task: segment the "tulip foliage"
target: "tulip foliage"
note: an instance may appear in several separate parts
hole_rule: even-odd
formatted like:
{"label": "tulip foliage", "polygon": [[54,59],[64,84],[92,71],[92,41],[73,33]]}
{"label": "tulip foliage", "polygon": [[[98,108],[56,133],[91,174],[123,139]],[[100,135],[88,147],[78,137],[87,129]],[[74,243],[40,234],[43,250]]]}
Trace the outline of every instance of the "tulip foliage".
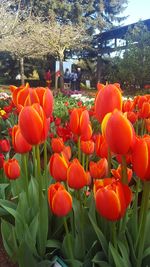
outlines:
{"label": "tulip foliage", "polygon": [[6,111],[1,120],[6,120],[6,115],[13,112],[14,118],[11,129],[9,129],[9,139],[1,130],[0,143],[0,206],[1,230],[4,247],[11,259],[21,267],[42,267],[51,266],[55,263],[61,262],[62,266],[75,267],[83,266],[90,267],[94,266],[119,267],[144,267],[149,266],[150,258],[150,242],[147,234],[150,224],[150,212],[149,208],[150,184],[150,95],[137,96],[133,99],[123,100],[122,93],[119,84],[97,85],[98,91],[93,106],[76,101],[73,106],[70,98],[66,103],[66,97],[62,105],[63,97],[60,102],[65,111],[65,117],[56,114],[57,96],[54,103],[54,95],[48,88],[32,88],[28,85],[17,88],[11,85],[12,101],[11,106],[4,107]]}

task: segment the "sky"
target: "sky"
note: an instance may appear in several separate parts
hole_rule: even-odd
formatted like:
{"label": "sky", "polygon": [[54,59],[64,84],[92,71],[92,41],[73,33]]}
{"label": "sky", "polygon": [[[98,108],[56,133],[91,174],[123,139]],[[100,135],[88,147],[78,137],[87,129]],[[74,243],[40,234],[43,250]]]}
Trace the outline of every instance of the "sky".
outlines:
{"label": "sky", "polygon": [[128,14],[129,16],[123,23],[124,25],[131,24],[140,20],[140,19],[144,20],[145,19],[150,19],[150,0],[129,0],[128,5],[128,6],[124,12],[123,15],[127,16]]}

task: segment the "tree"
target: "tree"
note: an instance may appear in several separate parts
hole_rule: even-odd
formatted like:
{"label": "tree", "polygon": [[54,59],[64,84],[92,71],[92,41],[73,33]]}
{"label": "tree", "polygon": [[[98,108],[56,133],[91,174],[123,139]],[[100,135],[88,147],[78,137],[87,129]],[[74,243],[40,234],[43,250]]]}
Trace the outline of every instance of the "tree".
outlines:
{"label": "tree", "polygon": [[143,88],[144,83],[149,82],[150,82],[150,72],[149,74],[150,66],[150,33],[146,27],[142,22],[139,22],[138,24],[133,27],[129,29],[126,35],[126,39],[128,43],[128,47],[124,53],[122,58],[120,57],[111,60],[111,64],[109,70],[109,78],[112,82],[116,77],[116,80],[120,81],[122,84],[127,83],[131,86]]}
{"label": "tree", "polygon": [[56,20],[42,21],[40,20],[36,22],[34,29],[35,35],[34,39],[36,39],[36,41],[41,51],[46,54],[47,53],[54,55],[59,61],[60,63],[60,87],[63,88],[63,66],[64,54],[66,50],[77,49],[81,50],[86,47],[87,47],[90,40],[87,36],[86,32],[83,26],[84,25],[62,24],[58,23]]}
{"label": "tree", "polygon": [[87,27],[90,32],[96,29],[100,29],[106,28],[111,26],[114,21],[120,22],[124,18],[119,15],[126,7],[128,0],[87,0],[65,0],[61,1],[57,0],[26,0],[25,3],[32,8],[32,13],[36,16],[43,15],[41,16],[47,17],[53,13],[58,21],[62,23],[67,23],[69,22],[77,24],[80,23],[84,23]]}
{"label": "tree", "polygon": [[0,50],[3,51],[8,51],[16,57],[20,62],[21,83],[24,84],[24,58],[27,57],[32,57],[43,56],[45,52],[41,50],[36,41],[36,37],[33,33],[33,31],[35,24],[34,20],[31,18],[26,19],[28,20],[18,21],[18,23],[10,34],[3,37],[0,41]]}

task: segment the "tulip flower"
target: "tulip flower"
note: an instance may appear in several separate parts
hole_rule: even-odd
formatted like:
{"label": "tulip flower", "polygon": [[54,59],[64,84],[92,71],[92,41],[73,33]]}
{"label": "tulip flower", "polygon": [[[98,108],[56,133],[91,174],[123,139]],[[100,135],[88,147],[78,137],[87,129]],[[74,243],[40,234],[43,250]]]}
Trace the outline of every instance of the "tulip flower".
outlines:
{"label": "tulip flower", "polygon": [[89,174],[85,172],[84,168],[82,166],[78,160],[79,159],[74,159],[70,165],[67,171],[67,182],[70,188],[72,188],[78,190],[82,188],[88,184],[89,182]]}
{"label": "tulip flower", "polygon": [[57,182],[56,184],[53,184],[49,186],[48,191],[48,199],[49,205],[51,209],[51,210],[56,216],[61,217],[65,216],[71,211],[72,207],[72,199],[71,195],[67,192],[63,185]]}
{"label": "tulip flower", "polygon": [[102,158],[107,158],[108,156],[108,145],[106,141],[105,137],[100,134],[99,133],[96,137],[95,143],[95,147],[96,155]]}
{"label": "tulip flower", "polygon": [[14,148],[14,150],[18,153],[23,154],[29,152],[32,148],[32,147],[26,140],[23,136],[18,125],[15,125],[12,130],[12,144]]}
{"label": "tulip flower", "polygon": [[69,161],[71,158],[71,150],[70,146],[64,146],[62,153]]}
{"label": "tulip flower", "polygon": [[132,112],[134,108],[134,104],[135,105],[133,100],[128,100],[130,99],[123,101],[122,111],[125,112]]}
{"label": "tulip flower", "polygon": [[39,99],[39,102],[43,109],[45,113],[47,118],[49,118],[52,114],[54,101],[53,99],[53,95],[50,89],[45,88],[41,87],[38,87],[35,89]]}
{"label": "tulip flower", "polygon": [[0,141],[0,149],[2,152],[6,152],[6,153],[10,151],[10,143],[8,139],[3,139],[1,140]]}
{"label": "tulip flower", "polygon": [[[122,180],[122,168],[120,164],[117,169],[111,169],[111,172],[113,176],[114,177],[118,180]],[[133,173],[132,169],[128,168],[127,169],[127,170],[128,184],[130,182],[132,177]]]}
{"label": "tulip flower", "polygon": [[91,177],[94,179],[100,179],[104,177],[107,177],[108,171],[108,163],[106,159],[107,158],[103,158],[101,159],[97,162],[95,162],[91,161],[89,165],[89,169]]}
{"label": "tulip flower", "polygon": [[5,175],[6,175],[8,179],[13,180],[17,179],[20,175],[20,167],[18,161],[14,158],[15,159],[10,159],[4,162],[3,166]]}
{"label": "tulip flower", "polygon": [[19,125],[21,132],[23,136],[29,144],[34,145],[40,144],[41,143],[45,141],[48,135],[49,125],[49,120],[47,119],[46,118],[45,114],[42,108],[39,104],[33,104],[32,106],[28,106],[23,108],[20,113],[19,116]]}
{"label": "tulip flower", "polygon": [[143,119],[146,118],[150,118],[150,103],[146,102],[145,101],[142,105],[142,107],[140,111],[139,112],[139,117]]}
{"label": "tulip flower", "polygon": [[132,146],[134,142],[135,138],[135,133],[133,128],[131,124],[127,118],[121,112],[117,110],[116,109],[113,113],[109,114],[106,115],[103,121],[102,126],[102,130],[105,137],[108,145],[113,153],[120,154],[124,155],[128,153],[129,150]]}
{"label": "tulip flower", "polygon": [[127,119],[133,124],[137,121],[138,117],[138,114],[132,111],[130,112],[125,113],[127,114]]}
{"label": "tulip flower", "polygon": [[0,169],[2,169],[3,168],[4,160],[5,159],[3,154],[1,152],[0,154]]}
{"label": "tulip flower", "polygon": [[52,177],[57,181],[66,181],[67,177],[67,173],[68,165],[69,164],[67,159],[63,154],[61,155],[57,154],[59,153],[55,153],[51,156],[49,164],[49,170]]}
{"label": "tulip flower", "polygon": [[72,132],[77,135],[82,135],[82,134],[84,135],[88,129],[89,125],[89,115],[87,110],[83,110],[83,108],[74,108],[70,116],[70,127]]}
{"label": "tulip flower", "polygon": [[87,141],[81,141],[81,151],[86,154],[89,155],[94,153],[94,142],[91,140]]}
{"label": "tulip flower", "polygon": [[120,91],[115,85],[111,84],[107,85],[100,90],[99,90],[95,100],[95,110],[96,116],[99,122],[101,123],[106,114],[113,111],[115,109],[121,110],[122,108],[122,96]]}
{"label": "tulip flower", "polygon": [[136,137],[136,141],[133,147],[132,155],[132,159],[133,169],[139,178],[145,181],[150,181],[150,138],[149,136],[145,136],[142,138],[138,137],[137,139]]}
{"label": "tulip flower", "polygon": [[125,214],[127,208],[131,201],[132,195],[130,188],[126,185],[125,185],[120,182],[110,178],[102,180],[99,182],[100,184],[96,186],[95,191],[95,196],[96,208],[98,212],[100,215],[108,220],[112,221],[116,221],[121,219]]}
{"label": "tulip flower", "polygon": [[90,122],[87,126],[87,127],[86,131],[83,131],[80,136],[82,141],[87,141],[91,139],[92,135],[92,129],[91,124]]}
{"label": "tulip flower", "polygon": [[64,145],[64,143],[62,138],[52,138],[51,143],[51,145],[53,152],[59,153],[63,151]]}

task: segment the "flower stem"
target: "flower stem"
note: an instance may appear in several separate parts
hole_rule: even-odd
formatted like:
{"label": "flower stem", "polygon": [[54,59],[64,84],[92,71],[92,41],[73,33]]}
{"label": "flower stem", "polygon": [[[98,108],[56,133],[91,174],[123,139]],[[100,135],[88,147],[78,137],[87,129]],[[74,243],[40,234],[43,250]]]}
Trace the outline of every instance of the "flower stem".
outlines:
{"label": "flower stem", "polygon": [[41,167],[40,156],[40,152],[39,145],[36,146],[36,151],[37,165],[37,174],[38,178],[39,190],[39,202],[41,202],[42,194],[42,187],[41,172]]}
{"label": "flower stem", "polygon": [[108,148],[108,158],[107,156],[108,164],[108,177],[111,177],[111,151],[109,147]]}
{"label": "flower stem", "polygon": [[68,245],[68,250],[70,255],[70,259],[72,260],[72,263],[74,259],[72,247],[71,236],[69,235],[69,231],[67,222],[66,217],[62,218],[64,219],[64,225],[67,237]]}
{"label": "flower stem", "polygon": [[128,184],[127,168],[126,158],[125,155],[122,155],[122,183],[124,184]]}
{"label": "flower stem", "polygon": [[86,165],[85,170],[88,171],[89,159],[89,155],[86,155]]}
{"label": "flower stem", "polygon": [[28,188],[28,175],[27,160],[27,154],[22,154],[23,167],[24,171],[24,182],[26,195],[28,203],[29,203],[29,199]]}
{"label": "flower stem", "polygon": [[141,206],[142,212],[140,212],[139,225],[139,230],[138,241],[137,246],[138,250],[137,267],[141,267],[143,253],[145,240],[145,229],[147,220],[147,216],[149,205],[150,187],[150,182],[144,182],[143,194],[142,198],[142,202]]}
{"label": "flower stem", "polygon": [[78,158],[81,163],[81,154],[80,141],[80,135],[78,138]]}
{"label": "flower stem", "polygon": [[47,163],[47,144],[45,140],[44,145],[44,169],[45,183],[46,192],[47,192],[48,184],[48,178]]}

